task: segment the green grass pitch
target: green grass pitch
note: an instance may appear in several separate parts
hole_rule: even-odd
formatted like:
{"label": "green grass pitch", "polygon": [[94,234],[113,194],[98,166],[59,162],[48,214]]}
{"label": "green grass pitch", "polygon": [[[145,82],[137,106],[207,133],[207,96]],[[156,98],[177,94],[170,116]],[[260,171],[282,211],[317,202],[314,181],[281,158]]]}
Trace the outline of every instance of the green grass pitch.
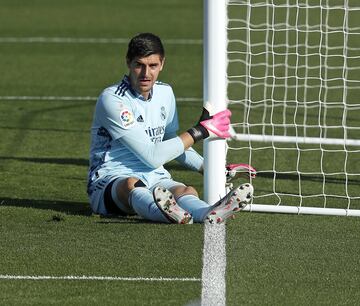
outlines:
{"label": "green grass pitch", "polygon": [[[193,278],[200,279],[202,267],[203,225],[184,226],[155,224],[136,218],[102,218],[91,215],[87,201],[86,186],[89,134],[95,100],[18,100],[0,100],[0,275],[61,276],[92,276]],[[228,221],[226,234],[227,250],[226,298],[228,305],[309,305],[332,304],[353,305],[359,302],[360,266],[359,219],[351,218],[240,213],[235,220]],[[139,32],[152,31],[165,39],[201,40],[203,24],[202,1],[194,0],[117,1],[113,0],[33,0],[0,0],[0,37],[43,37],[128,38]],[[95,97],[106,86],[120,79],[126,71],[124,60],[126,44],[16,43],[0,43],[0,96],[46,96],[63,97],[82,96]],[[201,297],[201,281],[185,282],[77,280],[34,280],[0,279],[0,305],[198,305]],[[202,44],[165,44],[167,54],[166,65],[160,79],[171,84],[178,98],[202,97]],[[185,129],[196,121],[201,107],[201,101],[178,102],[181,130]],[[202,193],[202,176],[182,170],[176,163],[169,163],[168,168],[176,179],[195,186]],[[255,190],[271,183],[271,179],[261,179],[255,186]],[[240,156],[232,155],[233,160],[241,161]]]}

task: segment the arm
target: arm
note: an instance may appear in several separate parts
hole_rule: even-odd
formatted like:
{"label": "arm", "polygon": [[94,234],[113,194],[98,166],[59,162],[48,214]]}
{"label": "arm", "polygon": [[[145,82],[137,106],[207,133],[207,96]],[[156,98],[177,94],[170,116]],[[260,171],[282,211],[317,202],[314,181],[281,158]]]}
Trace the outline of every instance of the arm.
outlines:
{"label": "arm", "polygon": [[127,147],[133,152],[134,152],[141,161],[148,166],[152,168],[157,168],[169,161],[174,159],[183,153],[185,149],[185,144],[181,137],[175,137],[171,139],[161,142],[157,143],[153,143],[145,132],[142,127],[136,125],[130,129],[118,140]]}
{"label": "arm", "polygon": [[[137,126],[130,130],[119,140],[132,151],[147,165],[153,168],[156,168],[174,159],[175,159],[188,168],[193,169],[191,170],[202,172],[203,158],[193,149],[191,147],[195,142],[194,137],[188,132],[184,132],[178,136],[174,135],[175,137],[156,144],[152,143],[141,127]],[[202,136],[197,136],[198,140],[203,139]],[[204,137],[205,138],[210,137],[208,136]]]}
{"label": "arm", "polygon": [[[202,173],[203,169],[203,157],[191,147],[186,150],[179,156],[174,159],[178,162],[185,167],[191,170]],[[173,138],[177,136],[175,132],[173,133],[166,133],[164,137],[165,140]]]}
{"label": "arm", "polygon": [[201,173],[203,172],[203,160],[204,160],[202,156],[192,148],[188,148],[183,154],[176,158],[177,163],[178,162],[185,167],[191,170]]}
{"label": "arm", "polygon": [[[214,135],[218,132],[218,137],[224,138],[224,130],[228,131],[230,122],[229,118],[231,113],[228,111],[221,112],[220,116],[216,115],[212,116],[201,117],[198,124],[188,131],[183,133],[176,137],[157,143],[153,143],[140,125],[134,119],[134,115],[132,109],[120,102],[118,96],[108,93],[104,93],[99,99],[96,111],[101,119],[101,123],[108,131],[114,140],[120,141],[139,157],[140,160],[152,168],[156,168],[177,157],[194,144],[194,142],[208,137]],[[212,125],[208,128],[204,123]],[[215,132],[211,131],[215,126]],[[212,120],[213,117],[217,120]]]}
{"label": "arm", "polygon": [[[193,138],[186,132],[165,141],[157,143],[152,143],[145,132],[139,125],[128,130],[119,140],[133,152],[135,153],[142,162],[152,168],[157,168],[170,161],[179,157],[181,161],[184,158],[179,156],[185,154],[189,159],[189,154],[188,150],[194,143]],[[191,149],[190,152],[195,152],[195,156],[198,155],[195,150]],[[197,167],[198,161],[195,161],[194,167]],[[189,166],[192,162],[190,160]]]}

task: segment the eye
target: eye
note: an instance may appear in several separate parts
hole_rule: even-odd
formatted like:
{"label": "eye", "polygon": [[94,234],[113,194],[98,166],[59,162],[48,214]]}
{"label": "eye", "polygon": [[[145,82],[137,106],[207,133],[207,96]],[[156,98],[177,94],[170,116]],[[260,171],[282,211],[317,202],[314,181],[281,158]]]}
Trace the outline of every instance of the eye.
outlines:
{"label": "eye", "polygon": [[135,64],[135,68],[136,67],[138,68],[142,66],[142,64],[138,62],[136,62]]}

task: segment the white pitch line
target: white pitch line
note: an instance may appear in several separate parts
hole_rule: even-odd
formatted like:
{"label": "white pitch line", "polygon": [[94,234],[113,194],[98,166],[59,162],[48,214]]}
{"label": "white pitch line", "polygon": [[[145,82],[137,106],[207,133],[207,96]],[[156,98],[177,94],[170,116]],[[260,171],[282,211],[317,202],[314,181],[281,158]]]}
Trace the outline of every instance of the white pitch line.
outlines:
{"label": "white pitch line", "polygon": [[0,275],[0,280],[80,280],[113,281],[134,281],[157,282],[199,282],[202,280],[194,277],[190,278],[181,278],[173,277],[175,278],[167,277],[127,277],[105,276],[76,276],[72,275],[68,276],[43,276],[21,275]]}
{"label": "white pitch line", "polygon": [[[0,37],[0,43],[55,43],[78,44],[126,44],[129,42],[129,38],[92,38],[70,37]],[[203,42],[202,39],[163,39],[163,44],[182,45],[202,45]]]}
{"label": "white pitch line", "polygon": [[[97,100],[97,97],[87,96],[0,96],[0,100],[6,101],[7,100],[11,100],[12,101],[17,100],[28,101],[26,100],[33,101],[56,101],[54,100],[61,101],[93,101]],[[190,97],[180,97],[175,99],[178,101],[181,102],[199,101],[202,101],[202,98]]]}
{"label": "white pitch line", "polygon": [[226,228],[224,223],[221,224],[205,224],[204,233],[203,265],[202,274],[202,292],[201,305],[206,306],[226,306],[226,282],[225,278],[226,270]]}

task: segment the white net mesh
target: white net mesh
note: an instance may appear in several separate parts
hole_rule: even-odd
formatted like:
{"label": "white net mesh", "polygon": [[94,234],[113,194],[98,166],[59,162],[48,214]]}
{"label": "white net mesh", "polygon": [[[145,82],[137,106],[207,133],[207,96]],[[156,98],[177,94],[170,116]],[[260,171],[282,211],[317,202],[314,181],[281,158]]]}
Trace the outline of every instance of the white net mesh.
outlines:
{"label": "white net mesh", "polygon": [[228,5],[228,87],[229,107],[233,113],[234,140],[228,142],[228,162],[248,162],[258,169],[258,176],[254,182],[256,193],[253,203],[351,209],[360,209],[360,31],[360,2],[356,0],[338,0],[264,0],[230,1]]}

